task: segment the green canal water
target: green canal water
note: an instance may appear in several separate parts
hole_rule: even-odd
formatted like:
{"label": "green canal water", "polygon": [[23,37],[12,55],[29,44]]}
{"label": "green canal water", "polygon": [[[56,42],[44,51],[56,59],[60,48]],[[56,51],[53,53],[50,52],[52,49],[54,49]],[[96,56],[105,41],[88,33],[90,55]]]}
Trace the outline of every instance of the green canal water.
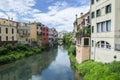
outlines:
{"label": "green canal water", "polygon": [[25,58],[21,60],[17,61],[13,63],[8,64],[1,66],[0,67],[0,80],[81,80],[79,75],[71,68],[70,59],[69,61],[68,51],[61,46],[59,46],[56,48],[44,51],[42,54],[38,54],[30,57],[29,58]]}

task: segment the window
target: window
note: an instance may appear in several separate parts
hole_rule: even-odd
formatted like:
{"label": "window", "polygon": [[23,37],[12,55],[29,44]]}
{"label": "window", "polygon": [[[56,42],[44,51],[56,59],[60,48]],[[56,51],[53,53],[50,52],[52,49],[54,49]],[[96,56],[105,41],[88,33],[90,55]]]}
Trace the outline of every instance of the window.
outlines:
{"label": "window", "polygon": [[14,29],[12,29],[12,34],[14,34]]}
{"label": "window", "polygon": [[111,49],[111,45],[107,42],[106,43],[106,47],[107,49]]}
{"label": "window", "polygon": [[91,4],[94,4],[94,0],[91,0]]}
{"label": "window", "polygon": [[115,44],[115,49],[116,51],[120,51],[120,44]]}
{"label": "window", "polygon": [[94,40],[92,40],[92,47],[94,47]]}
{"label": "window", "polygon": [[0,34],[1,32],[1,26],[0,28]]}
{"label": "window", "polygon": [[101,14],[101,12],[99,8],[96,12],[96,17],[99,17]]}
{"label": "window", "polygon": [[8,36],[6,36],[6,41],[8,41]]}
{"label": "window", "polygon": [[96,0],[96,2],[97,2],[101,0]]}
{"label": "window", "polygon": [[[106,49],[111,49],[111,45],[107,42],[105,41],[101,41],[97,42],[97,47],[100,48],[100,47]],[[101,44],[100,45],[100,43],[101,43]]]}
{"label": "window", "polygon": [[100,48],[100,42],[97,42],[97,47]]}
{"label": "window", "polygon": [[83,19],[82,24],[83,25],[85,25],[85,19]]}
{"label": "window", "polygon": [[111,11],[111,5],[112,4],[106,6],[106,13],[110,13]]}
{"label": "window", "polygon": [[105,22],[102,22],[101,25],[101,32],[106,32],[106,26]]}
{"label": "window", "polygon": [[12,41],[14,41],[14,36],[12,36]]}
{"label": "window", "polygon": [[6,34],[8,34],[8,28],[6,28]]}
{"label": "window", "polygon": [[105,48],[105,42],[103,41],[101,41],[101,48]]}
{"label": "window", "polygon": [[102,7],[101,10],[101,15],[105,15],[105,7]]}
{"label": "window", "polygon": [[94,33],[94,26],[92,26],[92,33]]}
{"label": "window", "polygon": [[109,33],[111,30],[111,20],[107,21],[106,22],[106,29]]}
{"label": "window", "polygon": [[87,20],[87,22],[90,23],[90,17],[88,15]]}
{"label": "window", "polygon": [[101,32],[101,24],[99,23],[97,23],[97,32]]}
{"label": "window", "polygon": [[1,35],[0,37],[0,42],[1,40]]}
{"label": "window", "polygon": [[89,40],[90,39],[86,38],[84,40],[84,46],[88,46],[89,44]]}
{"label": "window", "polygon": [[95,18],[95,12],[92,12],[91,14],[91,18]]}

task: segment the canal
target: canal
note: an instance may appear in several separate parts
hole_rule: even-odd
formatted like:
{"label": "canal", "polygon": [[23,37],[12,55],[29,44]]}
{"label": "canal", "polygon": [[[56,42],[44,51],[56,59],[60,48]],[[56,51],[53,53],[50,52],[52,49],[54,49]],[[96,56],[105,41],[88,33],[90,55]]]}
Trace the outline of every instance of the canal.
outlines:
{"label": "canal", "polygon": [[[0,67],[0,80],[80,80],[79,76],[78,76],[71,67],[70,60],[69,61],[68,51],[63,48],[62,46],[59,46],[56,48],[44,51],[42,54],[39,54],[26,58],[23,59],[15,62],[13,63],[8,64],[1,66]],[[77,75],[77,77],[75,76]]]}

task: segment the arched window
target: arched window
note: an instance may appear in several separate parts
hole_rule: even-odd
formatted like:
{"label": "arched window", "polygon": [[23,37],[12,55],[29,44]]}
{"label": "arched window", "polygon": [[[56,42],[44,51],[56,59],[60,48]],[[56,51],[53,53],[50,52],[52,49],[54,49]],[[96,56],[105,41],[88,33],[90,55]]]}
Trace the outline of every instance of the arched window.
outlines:
{"label": "arched window", "polygon": [[105,49],[111,49],[111,47],[110,43],[109,43],[105,41],[99,41],[96,43],[96,47],[101,48],[105,48],[103,49],[107,48]]}

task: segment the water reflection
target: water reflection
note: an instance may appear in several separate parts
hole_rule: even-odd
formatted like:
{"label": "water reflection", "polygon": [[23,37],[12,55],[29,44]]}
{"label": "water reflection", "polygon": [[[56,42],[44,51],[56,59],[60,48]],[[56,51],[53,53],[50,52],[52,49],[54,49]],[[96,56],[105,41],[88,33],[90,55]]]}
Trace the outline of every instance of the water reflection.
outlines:
{"label": "water reflection", "polygon": [[48,53],[48,51],[41,54],[35,55],[36,56],[32,56],[28,58],[26,58],[24,59],[11,64],[8,64],[0,67],[0,80],[28,80],[33,77],[31,76],[33,75],[37,75],[41,74],[42,70],[43,70],[49,66],[47,65],[51,65],[50,64],[55,58],[57,54],[55,53],[57,53],[57,49],[53,49],[55,50],[50,50]]}
{"label": "water reflection", "polygon": [[58,54],[55,60],[55,61],[52,62],[48,68],[44,70],[40,76],[35,76],[35,74],[32,78],[32,80],[73,80],[74,76],[73,77],[73,72],[70,66],[70,63],[68,55],[66,50],[63,49],[63,47],[59,47],[57,52]]}
{"label": "water reflection", "polygon": [[29,57],[11,64],[8,64],[0,67],[0,80],[74,80],[74,74],[70,66],[70,63],[68,54],[67,50],[63,49],[64,48],[60,46],[56,49],[52,49],[41,54],[40,54],[33,56]]}

